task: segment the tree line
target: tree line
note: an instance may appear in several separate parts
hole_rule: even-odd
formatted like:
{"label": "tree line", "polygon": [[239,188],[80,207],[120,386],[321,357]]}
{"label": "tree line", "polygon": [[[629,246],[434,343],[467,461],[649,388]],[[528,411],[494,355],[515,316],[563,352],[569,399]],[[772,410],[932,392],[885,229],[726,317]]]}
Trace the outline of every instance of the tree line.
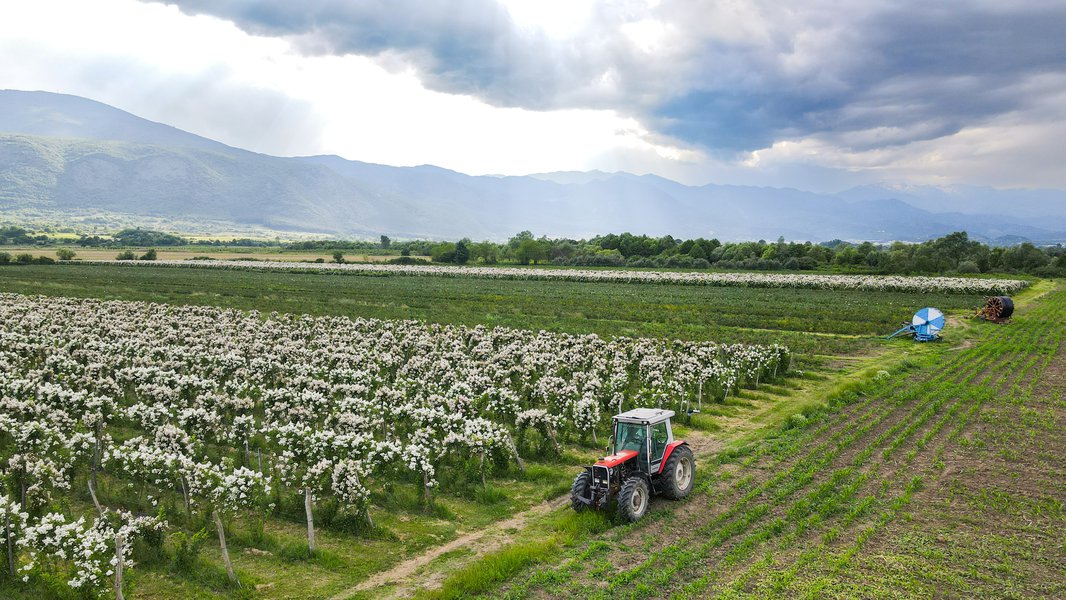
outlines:
{"label": "tree line", "polygon": [[676,239],[671,236],[655,237],[627,233],[599,236],[586,240],[536,238],[529,232],[522,232],[504,243],[462,241],[437,243],[420,252],[438,262],[451,262],[540,264],[547,263],[563,266],[639,267],[701,269],[790,270],[794,271],[817,270],[857,271],[884,274],[973,273],[1014,272],[1049,277],[1066,275],[1066,249],[1062,245],[1040,248],[1028,242],[1008,247],[990,246],[969,238],[967,232],[957,232],[921,243],[894,242],[889,244],[854,243],[837,240],[822,243],[777,241],[721,242],[716,239]]}
{"label": "tree line", "polygon": [[[332,251],[336,261],[342,262],[345,251],[399,256],[395,262],[429,262],[459,264],[501,264],[702,269],[784,270],[797,271],[824,270],[886,274],[977,273],[1023,273],[1047,277],[1066,276],[1066,248],[1060,245],[1040,247],[1028,242],[1012,246],[991,246],[970,238],[966,232],[958,232],[920,243],[896,242],[885,244],[836,240],[821,243],[785,241],[722,242],[716,239],[680,239],[669,235],[658,237],[628,233],[610,234],[584,239],[537,237],[525,230],[502,243],[464,239],[456,241],[410,240],[397,242],[382,234],[377,240],[312,240],[283,242],[277,239],[189,240],[173,234],[131,227],[108,237],[82,236],[75,243],[80,246],[112,248],[193,246],[272,247],[295,251]],[[49,245],[62,242],[18,227],[0,227],[0,245]],[[13,257],[0,255],[0,262],[16,262]]]}

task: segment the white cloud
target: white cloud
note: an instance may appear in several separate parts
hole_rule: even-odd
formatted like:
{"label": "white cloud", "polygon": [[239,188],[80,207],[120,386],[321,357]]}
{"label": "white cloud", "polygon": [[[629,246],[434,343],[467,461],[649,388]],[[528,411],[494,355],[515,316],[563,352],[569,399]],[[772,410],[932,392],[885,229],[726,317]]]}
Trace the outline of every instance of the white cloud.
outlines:
{"label": "white cloud", "polygon": [[44,0],[5,6],[0,13],[0,87],[74,94],[98,100],[151,120],[162,122],[233,145],[269,153],[312,151],[317,147],[322,119],[309,103],[298,101],[286,92],[284,79],[278,72],[301,59],[288,51],[285,41],[249,36],[231,24],[213,18],[184,16],[172,7],[117,0],[90,3]]}
{"label": "white cloud", "polygon": [[[0,22],[0,87],[38,89],[83,95],[236,146],[276,154],[335,153],[353,159],[399,165],[434,164],[471,173],[521,174],[538,171],[591,168],[596,158],[618,149],[646,151],[671,161],[687,155],[667,140],[650,141],[648,132],[633,120],[606,110],[580,109],[545,111],[493,107],[473,97],[428,91],[410,71],[389,71],[367,57],[307,56],[297,53],[286,40],[249,35],[227,22],[212,17],[184,15],[171,6],[116,0],[94,3],[43,0],[5,9]],[[552,13],[537,13],[546,20]]]}
{"label": "white cloud", "polygon": [[530,30],[540,31],[556,38],[571,38],[585,28],[593,15],[595,0],[503,0],[502,3],[518,26]]}

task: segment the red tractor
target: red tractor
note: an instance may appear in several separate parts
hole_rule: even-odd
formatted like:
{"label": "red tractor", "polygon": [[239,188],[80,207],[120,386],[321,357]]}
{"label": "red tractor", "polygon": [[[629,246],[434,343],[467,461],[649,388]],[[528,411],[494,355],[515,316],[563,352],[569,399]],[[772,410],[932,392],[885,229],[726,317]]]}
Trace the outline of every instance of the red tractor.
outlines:
{"label": "red tractor", "polygon": [[670,410],[638,408],[613,417],[613,433],[607,451],[610,455],[583,470],[574,480],[571,491],[571,503],[575,511],[582,511],[591,508],[604,509],[612,499],[617,499],[619,514],[628,521],[636,521],[646,513],[652,493],[661,494],[671,499],[681,499],[688,495],[693,487],[695,464],[693,453],[683,440],[674,440],[670,420],[675,414]]}

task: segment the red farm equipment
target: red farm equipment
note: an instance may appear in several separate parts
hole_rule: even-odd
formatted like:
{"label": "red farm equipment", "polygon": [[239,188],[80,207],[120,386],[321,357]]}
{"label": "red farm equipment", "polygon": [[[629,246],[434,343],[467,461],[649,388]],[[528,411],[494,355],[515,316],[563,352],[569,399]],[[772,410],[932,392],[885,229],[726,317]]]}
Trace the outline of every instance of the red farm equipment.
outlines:
{"label": "red farm equipment", "polygon": [[684,441],[674,439],[670,421],[674,414],[672,410],[638,408],[613,416],[613,434],[607,451],[610,455],[583,470],[574,480],[571,491],[571,506],[578,511],[590,509],[605,510],[612,500],[617,500],[618,513],[627,521],[636,521],[646,514],[652,494],[660,494],[671,499],[682,499],[692,491],[695,472],[695,461],[692,451]]}

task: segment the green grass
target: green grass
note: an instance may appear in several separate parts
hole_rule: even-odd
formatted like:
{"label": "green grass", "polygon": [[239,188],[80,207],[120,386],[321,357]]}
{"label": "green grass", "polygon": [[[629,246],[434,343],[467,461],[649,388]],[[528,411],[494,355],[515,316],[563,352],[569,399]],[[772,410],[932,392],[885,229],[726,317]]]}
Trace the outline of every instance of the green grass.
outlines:
{"label": "green grass", "polygon": [[556,549],[558,543],[553,539],[513,545],[484,557],[476,563],[476,568],[463,569],[451,577],[438,592],[428,594],[424,597],[453,600],[463,598],[486,591],[492,586],[506,580],[522,569],[545,558]]}
{"label": "green grass", "polygon": [[67,264],[0,267],[0,291],[36,294],[207,305],[256,310],[393,319],[413,319],[452,324],[501,326],[617,336],[642,336],[729,342],[784,343],[800,353],[849,354],[867,349],[876,337],[891,333],[918,308],[929,305],[948,311],[980,306],[977,296],[857,291],[743,288],[551,281],[513,281],[392,276],[354,276],[350,274],[266,272],[174,268],[156,269]]}

